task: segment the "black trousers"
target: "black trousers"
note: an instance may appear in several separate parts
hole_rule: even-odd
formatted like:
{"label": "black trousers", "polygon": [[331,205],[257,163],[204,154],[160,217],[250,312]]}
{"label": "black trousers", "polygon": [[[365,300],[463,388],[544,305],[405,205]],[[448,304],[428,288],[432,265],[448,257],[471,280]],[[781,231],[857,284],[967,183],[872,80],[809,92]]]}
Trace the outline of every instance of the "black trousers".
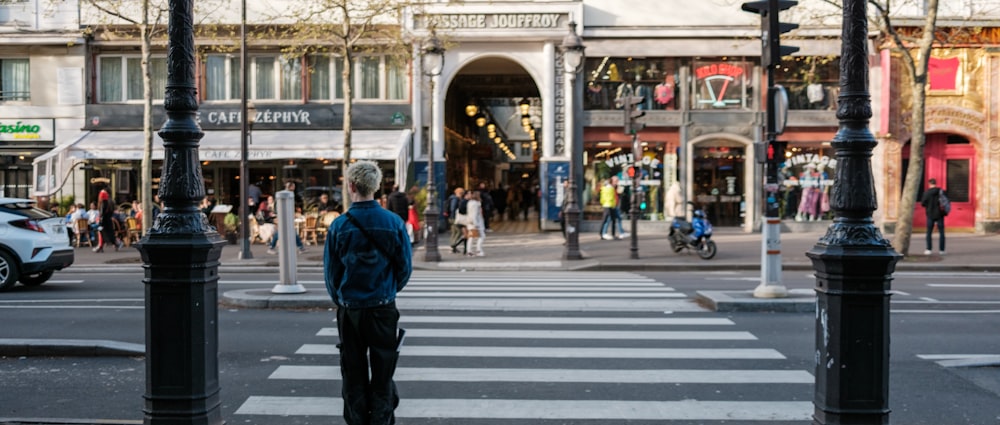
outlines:
{"label": "black trousers", "polygon": [[398,361],[397,342],[397,326],[400,315],[394,303],[371,308],[359,309],[337,308],[337,321],[340,340],[340,357],[342,377],[342,395],[344,402],[344,419],[348,425],[390,425],[395,423],[394,410],[399,405],[399,398],[396,386],[392,378]]}

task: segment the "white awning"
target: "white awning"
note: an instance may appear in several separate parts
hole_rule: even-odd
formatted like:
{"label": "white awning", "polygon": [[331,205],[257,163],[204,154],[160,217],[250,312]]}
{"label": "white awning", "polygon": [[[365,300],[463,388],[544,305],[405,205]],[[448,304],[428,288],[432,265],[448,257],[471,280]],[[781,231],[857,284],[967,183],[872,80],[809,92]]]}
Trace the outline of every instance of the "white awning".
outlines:
{"label": "white awning", "polygon": [[[343,130],[313,130],[285,131],[261,130],[252,132],[248,154],[248,161],[260,161],[278,159],[314,159],[319,158],[335,160],[343,158]],[[143,152],[143,133],[139,131],[92,131],[69,146],[59,150],[65,150],[67,159],[141,160]],[[394,160],[399,158],[402,150],[409,144],[411,131],[407,130],[357,130],[352,132],[351,159]],[[210,161],[239,161],[241,157],[240,131],[206,131],[199,145],[199,159]],[[163,142],[158,135],[154,135],[152,159],[163,160]],[[37,158],[36,162],[45,160],[45,156]]]}
{"label": "white awning", "polygon": [[[60,145],[34,160],[34,196],[49,195],[62,188],[73,169],[84,160],[141,160],[143,155],[143,133],[139,131],[89,131],[80,134],[74,141]],[[343,160],[343,130],[301,130],[295,131],[259,130],[252,133],[247,160],[254,161],[301,159]],[[412,133],[410,129],[395,130],[358,130],[352,132],[351,158],[386,161],[394,161],[397,175],[406,176],[410,153],[408,148]],[[206,131],[199,144],[199,159],[203,161],[240,161],[241,154],[240,131]],[[158,135],[154,135],[152,159],[161,161],[164,156],[163,141]]]}

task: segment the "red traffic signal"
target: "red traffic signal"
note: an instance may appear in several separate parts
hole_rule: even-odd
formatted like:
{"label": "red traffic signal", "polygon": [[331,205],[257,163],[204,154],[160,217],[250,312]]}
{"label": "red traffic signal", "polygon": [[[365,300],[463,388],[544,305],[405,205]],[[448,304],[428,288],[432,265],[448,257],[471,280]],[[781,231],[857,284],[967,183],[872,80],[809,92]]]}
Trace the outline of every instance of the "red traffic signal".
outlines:
{"label": "red traffic signal", "polygon": [[631,166],[627,167],[626,171],[629,178],[634,178],[636,175],[636,167],[634,166]]}

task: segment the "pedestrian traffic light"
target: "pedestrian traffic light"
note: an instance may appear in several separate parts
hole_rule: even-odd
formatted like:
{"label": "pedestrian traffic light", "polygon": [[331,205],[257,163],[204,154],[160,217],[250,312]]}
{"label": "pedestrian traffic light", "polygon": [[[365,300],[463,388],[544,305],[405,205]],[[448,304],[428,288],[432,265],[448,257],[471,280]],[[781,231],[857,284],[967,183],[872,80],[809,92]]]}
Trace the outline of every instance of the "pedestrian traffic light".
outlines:
{"label": "pedestrian traffic light", "polygon": [[788,9],[799,4],[793,0],[763,0],[742,3],[742,10],[761,15],[762,67],[771,68],[779,65],[783,56],[787,56],[800,50],[796,46],[781,46],[780,35],[798,28],[798,24],[779,22],[779,11]]}
{"label": "pedestrian traffic light", "polygon": [[626,170],[627,176],[630,178],[635,178],[636,174],[636,167],[634,166],[628,166]]}
{"label": "pedestrian traffic light", "polygon": [[637,122],[637,120],[645,115],[645,111],[642,110],[642,104],[645,100],[645,96],[635,96],[630,93],[623,96],[620,100],[623,106],[624,114],[624,133],[627,135],[633,135],[638,131],[644,129],[644,124]]}
{"label": "pedestrian traffic light", "polygon": [[768,158],[772,163],[777,164],[781,163],[785,157],[788,141],[772,141],[768,147]]}

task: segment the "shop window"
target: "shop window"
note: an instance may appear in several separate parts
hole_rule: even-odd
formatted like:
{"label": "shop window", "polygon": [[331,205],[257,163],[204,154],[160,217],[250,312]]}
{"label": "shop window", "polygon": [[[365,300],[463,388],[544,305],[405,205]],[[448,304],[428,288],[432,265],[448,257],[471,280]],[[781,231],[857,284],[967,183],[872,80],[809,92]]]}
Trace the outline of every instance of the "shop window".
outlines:
{"label": "shop window", "polygon": [[[628,174],[628,168],[634,163],[632,150],[629,143],[614,144],[610,142],[588,143],[585,149],[586,156],[585,163],[583,195],[582,203],[586,220],[602,220],[603,209],[600,202],[600,189],[610,179],[615,176],[618,180],[617,193],[622,217],[627,220],[631,209],[633,181]],[[663,187],[664,173],[664,156],[665,142],[647,142],[644,147],[640,157],[639,178],[639,218],[645,220],[663,220],[663,198],[666,191]]]}
{"label": "shop window", "polygon": [[833,184],[837,162],[832,148],[819,146],[820,144],[803,143],[788,146],[785,159],[780,165],[780,179],[782,183],[779,187],[779,196],[781,217],[803,221],[812,221],[832,219],[832,212],[829,205],[829,193]]}
{"label": "shop window", "polygon": [[[132,56],[102,56],[98,58],[98,102],[103,103],[115,103],[140,102],[145,98],[143,87],[143,77],[140,55]],[[167,74],[166,57],[151,57],[149,65],[151,84],[151,95],[154,100],[161,100],[165,97]]]}
{"label": "shop window", "polygon": [[692,70],[694,87],[691,101],[693,109],[713,110],[728,109],[747,109],[750,105],[750,75],[751,63],[743,61],[734,61],[723,58],[718,59],[700,58],[694,61]]}
{"label": "shop window", "polygon": [[0,60],[0,101],[26,101],[30,100],[30,72],[29,59],[25,58],[4,58]]}
{"label": "shop window", "polygon": [[775,71],[775,83],[782,86],[787,90],[789,99],[789,109],[796,110],[835,110],[837,106],[837,98],[839,94],[839,58],[830,56],[797,56],[786,57]]}
{"label": "shop window", "polygon": [[585,63],[586,87],[584,91],[584,108],[588,110],[602,110],[621,109],[621,104],[617,101],[627,89],[631,89],[635,95],[644,96],[646,100],[638,107],[645,110],[670,110],[677,109],[677,99],[679,92],[676,85],[680,61],[675,58],[644,58],[626,57],[620,58],[605,57],[601,58],[588,58]]}

